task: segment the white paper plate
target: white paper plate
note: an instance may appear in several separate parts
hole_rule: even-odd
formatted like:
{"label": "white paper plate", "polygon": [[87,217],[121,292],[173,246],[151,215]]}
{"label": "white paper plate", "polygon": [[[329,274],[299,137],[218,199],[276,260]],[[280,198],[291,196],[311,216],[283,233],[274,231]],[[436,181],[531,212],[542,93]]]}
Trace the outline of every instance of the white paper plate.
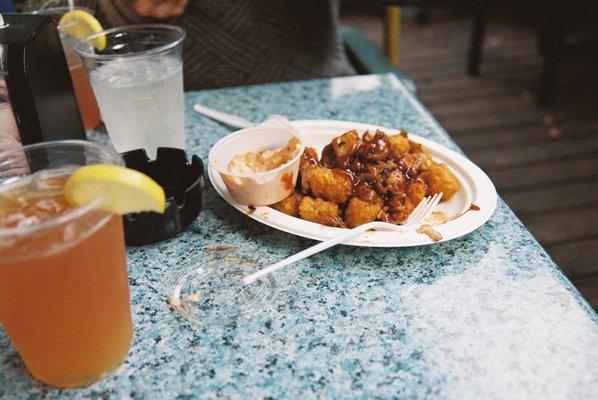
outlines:
{"label": "white paper plate", "polygon": [[[436,160],[447,164],[460,182],[461,188],[450,201],[441,203],[437,209],[451,216],[463,213],[460,217],[433,228],[442,235],[442,242],[466,235],[484,224],[491,216],[496,208],[497,196],[493,183],[481,169],[465,157],[439,144],[409,132],[410,139],[423,145]],[[257,221],[285,232],[312,239],[325,240],[342,233],[346,229],[330,227],[292,217],[268,207],[257,207],[252,214],[248,207],[237,203],[230,195],[218,172],[209,165],[208,170],[209,177],[215,189],[229,204]],[[361,134],[367,130],[376,130],[378,127],[390,135],[398,130],[367,124],[343,121],[321,120],[301,120],[292,122],[305,138],[307,146],[314,147],[319,151],[335,137],[351,129],[356,129]],[[430,244],[434,243],[429,237],[413,232],[403,233],[395,232],[369,231],[344,244],[351,245],[373,247],[406,247]],[[467,211],[472,203],[480,207],[479,211]]]}

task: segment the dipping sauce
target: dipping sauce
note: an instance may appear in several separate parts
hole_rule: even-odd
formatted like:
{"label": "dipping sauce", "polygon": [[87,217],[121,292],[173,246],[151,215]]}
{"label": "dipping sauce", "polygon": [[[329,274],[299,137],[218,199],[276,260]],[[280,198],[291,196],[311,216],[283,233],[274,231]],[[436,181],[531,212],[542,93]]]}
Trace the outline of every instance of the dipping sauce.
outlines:
{"label": "dipping sauce", "polygon": [[252,174],[266,172],[277,168],[287,163],[297,156],[301,148],[301,143],[297,137],[292,137],[282,148],[274,150],[265,150],[257,152],[253,151],[238,154],[229,162],[228,167],[229,172],[233,173],[248,174]]}

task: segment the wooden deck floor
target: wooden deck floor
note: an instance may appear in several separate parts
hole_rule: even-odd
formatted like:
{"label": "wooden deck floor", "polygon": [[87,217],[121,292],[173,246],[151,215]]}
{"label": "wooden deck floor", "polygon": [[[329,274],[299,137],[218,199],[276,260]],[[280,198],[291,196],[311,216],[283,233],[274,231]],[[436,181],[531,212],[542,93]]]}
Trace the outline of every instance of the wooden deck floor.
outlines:
{"label": "wooden deck floor", "polygon": [[[598,310],[598,64],[570,63],[562,67],[556,91],[555,104],[548,109],[536,105],[534,97],[540,77],[542,60],[537,50],[535,36],[531,29],[504,19],[492,19],[487,33],[480,78],[471,78],[464,72],[470,35],[470,19],[461,13],[432,8],[430,24],[421,27],[407,17],[402,21],[401,68],[416,82],[421,100],[475,163],[489,174],[502,196],[591,304]],[[365,14],[362,9],[342,12],[342,24],[358,27],[375,43],[382,44],[382,20],[375,14]]]}

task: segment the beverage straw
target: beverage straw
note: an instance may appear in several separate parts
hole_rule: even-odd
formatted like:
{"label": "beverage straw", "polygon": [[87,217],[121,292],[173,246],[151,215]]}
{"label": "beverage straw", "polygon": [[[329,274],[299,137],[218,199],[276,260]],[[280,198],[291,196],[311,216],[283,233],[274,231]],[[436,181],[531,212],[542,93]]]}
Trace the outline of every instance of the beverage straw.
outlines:
{"label": "beverage straw", "polygon": [[68,0],[69,9],[72,11],[72,9],[73,11],[75,7],[74,4],[74,0]]}

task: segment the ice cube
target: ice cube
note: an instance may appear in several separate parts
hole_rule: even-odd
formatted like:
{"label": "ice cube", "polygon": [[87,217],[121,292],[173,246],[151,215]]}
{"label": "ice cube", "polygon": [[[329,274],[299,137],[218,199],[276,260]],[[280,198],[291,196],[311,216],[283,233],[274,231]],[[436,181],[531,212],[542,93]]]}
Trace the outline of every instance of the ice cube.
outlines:
{"label": "ice cube", "polygon": [[15,226],[20,228],[21,227],[25,227],[37,225],[41,223],[43,221],[36,215],[26,216],[25,217],[23,213],[22,216],[19,216],[20,219],[18,221]]}
{"label": "ice cube", "polygon": [[36,211],[40,211],[49,213],[52,215],[60,215],[66,211],[67,211],[68,207],[62,196],[50,196],[48,197],[43,197],[38,199],[33,202],[33,206],[35,207]]}
{"label": "ice cube", "polygon": [[73,241],[76,237],[76,229],[75,224],[71,223],[67,225],[66,225],[63,231],[63,243],[65,243]]}
{"label": "ice cube", "polygon": [[65,173],[58,171],[54,171],[50,172],[39,172],[31,176],[31,180],[23,194],[25,198],[29,199],[38,197],[59,196],[62,194],[62,190],[65,184],[67,177],[66,179]]}

